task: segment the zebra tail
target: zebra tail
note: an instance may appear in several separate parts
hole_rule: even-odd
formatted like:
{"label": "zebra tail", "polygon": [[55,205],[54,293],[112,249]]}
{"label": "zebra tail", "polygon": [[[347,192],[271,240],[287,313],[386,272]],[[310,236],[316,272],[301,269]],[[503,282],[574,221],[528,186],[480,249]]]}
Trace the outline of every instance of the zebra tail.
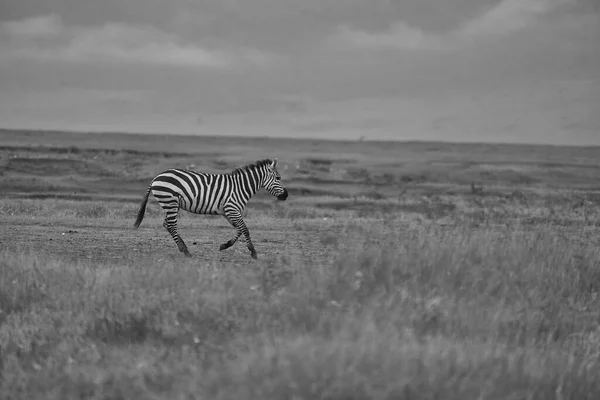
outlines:
{"label": "zebra tail", "polygon": [[137,218],[133,226],[137,229],[141,223],[143,219],[145,214],[146,206],[149,196],[151,190],[151,186],[149,186],[141,203],[138,211]]}

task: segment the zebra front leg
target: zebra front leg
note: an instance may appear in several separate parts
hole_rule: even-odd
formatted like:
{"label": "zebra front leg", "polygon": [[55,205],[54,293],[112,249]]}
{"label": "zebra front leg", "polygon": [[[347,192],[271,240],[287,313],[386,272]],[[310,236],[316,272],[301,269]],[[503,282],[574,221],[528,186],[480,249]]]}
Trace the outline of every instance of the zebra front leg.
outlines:
{"label": "zebra front leg", "polygon": [[163,223],[163,227],[169,232],[176,244],[180,252],[184,253],[185,257],[192,257],[191,253],[189,252],[185,243],[179,235],[177,231],[177,212],[173,213],[168,213]]}
{"label": "zebra front leg", "polygon": [[[241,235],[240,231],[238,229],[235,237],[220,245],[219,250],[222,251],[227,249],[233,246],[237,241]],[[234,220],[229,216],[234,212],[228,211],[230,212],[225,212],[224,215],[225,219],[234,227],[236,227]]]}
{"label": "zebra front leg", "polygon": [[231,225],[236,228],[237,231],[236,236],[220,246],[220,250],[224,250],[232,246],[236,243],[239,238],[242,234],[245,236],[247,247],[251,253],[251,257],[254,259],[257,259],[257,253],[251,240],[248,228],[247,227],[244,222],[240,212],[236,210],[226,210],[224,215]]}
{"label": "zebra front leg", "polygon": [[225,243],[224,243],[220,245],[219,250],[225,250],[229,248],[234,245],[239,238],[240,236],[239,232],[233,239],[231,239]]}

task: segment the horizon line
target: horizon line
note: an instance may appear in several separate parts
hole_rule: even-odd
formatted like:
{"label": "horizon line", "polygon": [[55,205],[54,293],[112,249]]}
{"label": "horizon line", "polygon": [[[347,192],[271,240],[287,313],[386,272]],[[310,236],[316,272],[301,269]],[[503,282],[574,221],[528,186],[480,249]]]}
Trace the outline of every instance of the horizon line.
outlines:
{"label": "horizon line", "polygon": [[58,134],[62,133],[82,135],[122,135],[145,136],[160,136],[181,137],[190,138],[194,137],[214,139],[253,139],[266,140],[314,141],[344,143],[382,143],[405,144],[435,144],[458,145],[496,145],[513,146],[546,147],[575,148],[600,148],[600,144],[559,144],[536,142],[496,141],[480,141],[448,140],[438,139],[434,140],[428,139],[370,139],[367,137],[361,137],[354,139],[347,138],[325,139],[310,136],[301,138],[281,136],[257,135],[244,136],[232,134],[226,134],[216,135],[197,133],[177,133],[155,132],[104,130],[51,129],[29,128],[5,128],[0,126],[0,134],[3,132],[12,132],[47,133]]}

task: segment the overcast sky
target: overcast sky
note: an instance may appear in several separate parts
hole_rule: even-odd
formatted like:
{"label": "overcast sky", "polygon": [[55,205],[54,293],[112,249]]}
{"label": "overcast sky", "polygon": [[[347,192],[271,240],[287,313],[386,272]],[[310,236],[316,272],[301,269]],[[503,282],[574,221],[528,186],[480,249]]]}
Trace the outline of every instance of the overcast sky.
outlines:
{"label": "overcast sky", "polygon": [[509,141],[600,145],[600,0],[101,0],[0,0],[0,127],[8,127],[304,137],[329,136],[338,138]]}

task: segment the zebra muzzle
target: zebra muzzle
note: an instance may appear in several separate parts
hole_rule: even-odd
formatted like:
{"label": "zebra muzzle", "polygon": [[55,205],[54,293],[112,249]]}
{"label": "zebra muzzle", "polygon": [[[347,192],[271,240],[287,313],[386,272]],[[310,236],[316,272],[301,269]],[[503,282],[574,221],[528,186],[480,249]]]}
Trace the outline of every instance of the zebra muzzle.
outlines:
{"label": "zebra muzzle", "polygon": [[284,189],[283,193],[278,196],[277,197],[278,200],[283,201],[287,199],[288,197],[288,193],[287,189]]}

